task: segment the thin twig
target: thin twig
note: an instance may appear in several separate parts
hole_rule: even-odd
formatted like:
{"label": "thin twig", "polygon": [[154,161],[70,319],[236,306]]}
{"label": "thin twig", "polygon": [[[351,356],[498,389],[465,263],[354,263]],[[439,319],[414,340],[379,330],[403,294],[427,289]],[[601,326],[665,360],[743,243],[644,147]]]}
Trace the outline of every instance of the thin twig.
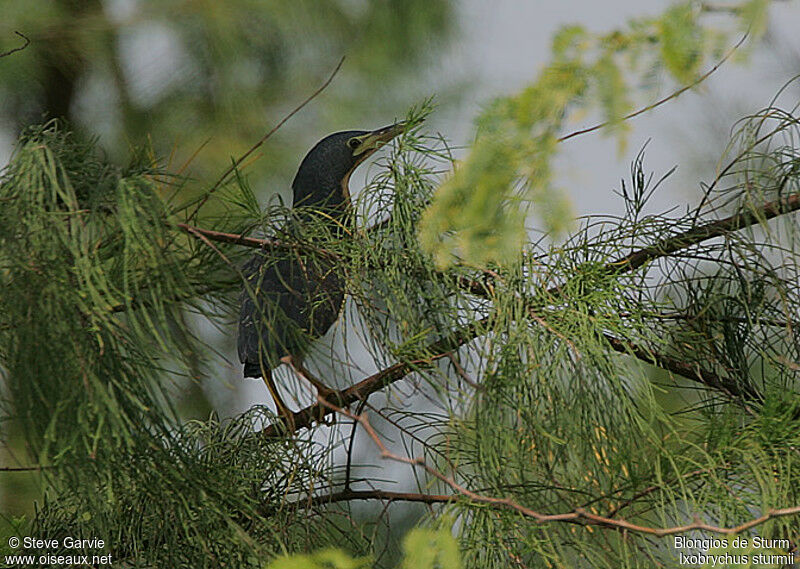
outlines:
{"label": "thin twig", "polygon": [[[647,312],[643,315],[647,318],[659,320],[667,320],[686,321],[691,323],[696,321],[703,322],[713,322],[747,324],[752,324],[769,327],[785,328],[794,327],[800,327],[800,321],[790,320],[780,320],[774,319],[708,315],[704,313],[682,313],[678,312],[670,313]],[[617,315],[624,318],[629,317],[636,317],[640,316],[630,312],[619,312]]]}
{"label": "thin twig", "polygon": [[242,234],[238,234],[228,233],[205,229],[184,223],[176,223],[175,226],[182,231],[197,237],[203,236],[209,240],[232,244],[242,245],[248,247],[268,250],[275,249],[298,250],[303,250],[315,252],[326,256],[334,260],[339,260],[339,255],[332,251],[317,247],[309,243],[286,242],[278,240],[247,237]]}
{"label": "thin twig", "polygon": [[54,468],[51,466],[47,466],[35,465],[33,466],[11,467],[0,467],[0,472],[26,472],[39,471]]}
{"label": "thin twig", "polygon": [[[488,320],[482,319],[427,347],[434,354],[428,358],[399,363],[393,365],[367,377],[358,383],[340,392],[337,396],[339,405],[346,407],[358,401],[362,401],[372,394],[416,371],[430,368],[440,359],[444,358],[454,349],[476,338]],[[320,403],[315,403],[292,414],[292,419],[296,429],[307,427],[334,412]],[[279,419],[276,423],[271,424],[259,432],[259,436],[274,437],[284,434],[283,420]]]}
{"label": "thin twig", "polygon": [[[349,439],[343,486],[345,492],[350,490],[352,466],[352,458],[354,447],[354,443],[358,425],[358,421],[353,421]],[[360,401],[356,411],[357,414],[361,414],[364,408],[368,403],[368,396],[361,401]]]}
{"label": "thin twig", "polygon": [[[614,337],[608,334],[602,334],[611,348],[618,352],[631,355],[642,361],[671,372],[724,393],[734,399],[746,401],[759,402],[763,400],[763,396],[755,390],[752,386],[740,383],[728,378],[722,377],[694,363],[653,352],[632,342]],[[752,413],[746,405],[745,409]]]}
{"label": "thin twig", "polygon": [[[343,408],[337,407],[320,398],[318,403],[333,411],[360,423],[380,451],[382,458],[425,470],[430,475],[454,490],[458,497],[477,504],[486,504],[497,509],[510,509],[540,524],[555,522],[575,523],[587,526],[599,526],[621,531],[634,532],[661,537],[685,533],[696,530],[702,530],[712,533],[732,535],[745,531],[775,518],[800,514],[800,506],[770,510],[765,514],[734,527],[720,527],[697,520],[689,524],[664,528],[660,528],[638,525],[628,521],[594,514],[581,508],[561,514],[544,514],[522,505],[508,498],[498,498],[484,495],[471,491],[427,463],[423,457],[411,458],[395,454],[388,449],[370,423],[366,414],[356,415]],[[409,493],[406,497],[413,501],[423,501],[427,503],[450,502],[457,496],[432,495],[426,499]],[[364,499],[376,499],[369,491],[362,495]],[[352,499],[361,499],[361,494],[357,493]],[[320,497],[320,502],[324,502],[324,497]]]}
{"label": "thin twig", "polygon": [[473,379],[469,375],[463,367],[455,356],[453,352],[448,352],[447,357],[451,362],[455,371],[467,384],[473,388],[478,391],[484,391],[485,387],[479,384]]}
{"label": "thin twig", "polygon": [[452,495],[433,495],[409,492],[398,492],[382,490],[355,490],[345,489],[340,491],[324,495],[314,496],[309,500],[303,500],[297,503],[316,505],[321,505],[345,501],[362,500],[370,500],[415,502],[429,504],[454,502],[459,497]]}
{"label": "thin twig", "polygon": [[704,81],[725,63],[745,41],[749,33],[745,33],[742,37],[724,56],[717,64],[704,74],[691,83],[686,85],[667,96],[649,105],[639,109],[625,116],[618,120],[603,122],[594,126],[575,131],[559,138],[556,142],[563,142],[572,138],[601,129],[611,124],[627,121],[656,108],[678,97],[685,92],[693,88]]}
{"label": "thin twig", "polygon": [[209,238],[200,231],[190,226],[186,226],[187,231],[192,235],[196,237],[210,247],[226,264],[235,269],[236,267],[219,249],[219,248],[215,246]]}
{"label": "thin twig", "polygon": [[246,152],[231,164],[199,202],[193,211],[188,217],[189,220],[193,219],[210,197],[241,164],[260,147],[278,130],[290,119],[320,94],[328,87],[343,65],[345,58],[342,57],[326,81],[302,102],[290,112]]}
{"label": "thin twig", "polygon": [[607,265],[607,269],[615,273],[630,272],[657,258],[667,256],[700,243],[700,242],[727,234],[774,218],[784,214],[800,210],[800,194],[793,194],[783,198],[769,202],[757,208],[757,212],[753,211],[743,211],[719,220],[712,221],[679,234],[662,240],[656,244],[631,253],[624,257]]}
{"label": "thin twig", "polygon": [[[663,482],[659,485],[652,485],[638,492],[618,505],[611,508],[607,513],[607,517],[614,517],[617,513],[633,504],[638,500],[674,483],[692,478],[701,474],[711,473],[710,469],[705,468],[701,468],[673,478]],[[607,494],[595,497],[589,501],[584,503],[582,507],[584,509],[600,501],[609,501],[619,494],[631,488],[621,488]]]}
{"label": "thin twig", "polygon": [[15,34],[23,39],[25,43],[21,46],[12,49],[2,53],[0,53],[0,58],[8,56],[16,52],[22,51],[29,46],[31,42],[29,38],[20,32],[18,31],[14,31],[14,35]]}

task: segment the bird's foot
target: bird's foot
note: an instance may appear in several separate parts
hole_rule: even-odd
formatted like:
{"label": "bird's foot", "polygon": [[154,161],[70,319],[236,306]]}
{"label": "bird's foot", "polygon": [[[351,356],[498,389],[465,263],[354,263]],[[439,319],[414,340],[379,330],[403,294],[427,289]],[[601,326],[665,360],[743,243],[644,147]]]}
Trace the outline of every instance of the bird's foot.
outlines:
{"label": "bird's foot", "polygon": [[316,419],[318,423],[328,426],[331,426],[335,424],[337,415],[327,406],[326,407],[325,402],[330,402],[330,399],[324,397],[320,394],[318,394],[317,399],[318,403],[317,408],[317,415]]}
{"label": "bird's foot", "polygon": [[[317,401],[329,403],[331,405],[340,405],[343,400],[342,391],[330,388],[312,374],[303,366],[301,361],[297,360],[290,355],[281,358],[281,361],[290,366],[297,375],[312,384],[317,389]],[[321,403],[318,407],[318,412],[317,421],[321,423],[329,426],[335,423],[336,415],[330,413],[330,409]]]}

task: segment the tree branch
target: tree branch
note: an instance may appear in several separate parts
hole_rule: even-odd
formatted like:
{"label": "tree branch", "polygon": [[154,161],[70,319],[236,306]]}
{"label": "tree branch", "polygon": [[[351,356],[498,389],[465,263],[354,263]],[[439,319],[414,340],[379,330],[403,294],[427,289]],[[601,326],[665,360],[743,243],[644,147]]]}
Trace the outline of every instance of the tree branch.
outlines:
{"label": "tree branch", "polygon": [[[606,270],[622,273],[632,271],[653,259],[668,255],[701,242],[754,224],[763,219],[769,219],[800,209],[800,194],[793,194],[785,198],[764,204],[759,210],[759,215],[749,211],[735,214],[721,220],[714,221],[665,239],[655,245],[633,252],[622,259],[606,264]],[[632,355],[640,360],[720,391],[734,398],[755,401],[761,401],[761,395],[750,386],[744,386],[698,366],[654,352],[632,342],[604,335],[611,348],[621,353]],[[354,386],[340,392],[340,405],[346,406],[399,380],[420,367],[430,367],[432,360],[418,360],[404,364],[396,364],[366,378]],[[190,234],[200,233],[212,240],[258,248],[302,246],[202,229],[184,224],[177,224],[178,228]],[[297,428],[308,427],[315,421],[329,414],[321,404],[314,404],[296,412],[293,416]],[[486,283],[461,278],[458,285],[476,296],[489,297],[491,287]],[[431,351],[438,354],[436,359],[446,356],[446,352],[472,340],[475,336],[459,332],[460,341],[453,342],[448,349],[438,343],[430,346]],[[282,423],[271,425],[261,432],[266,436],[275,436],[284,430]],[[559,295],[563,289],[563,284],[548,290],[550,294]],[[538,316],[530,309],[531,318]]]}
{"label": "tree branch", "polygon": [[676,252],[698,244],[703,241],[724,235],[800,209],[800,194],[794,194],[767,203],[756,209],[757,213],[753,211],[743,211],[722,219],[710,222],[662,240],[654,245],[632,252],[624,257],[606,265],[606,269],[614,273],[630,272],[657,258],[668,256]]}
{"label": "tree branch", "polygon": [[620,519],[593,514],[581,508],[566,513],[556,514],[545,514],[522,505],[508,498],[499,498],[488,496],[471,491],[427,463],[423,457],[412,458],[398,455],[389,451],[370,423],[366,414],[357,415],[319,398],[319,404],[332,411],[359,422],[381,452],[381,458],[423,469],[427,473],[452,489],[456,495],[428,495],[405,493],[385,493],[381,491],[349,491],[336,493],[329,496],[315,497],[311,500],[320,503],[353,499],[382,499],[406,499],[410,501],[429,503],[450,502],[457,498],[463,499],[476,504],[484,504],[494,508],[512,510],[540,524],[555,522],[575,523],[587,526],[597,526],[622,531],[634,532],[661,537],[685,533],[698,530],[727,535],[734,535],[762,524],[771,519],[800,514],[800,506],[769,510],[765,514],[734,527],[721,527],[703,522],[698,519],[691,523],[673,527],[659,528],[639,525]]}
{"label": "tree branch", "polygon": [[[617,274],[631,272],[649,262],[658,258],[667,256],[705,241],[789,213],[800,210],[800,194],[796,193],[767,203],[758,208],[757,212],[751,211],[740,212],[719,220],[713,221],[666,238],[653,245],[634,251],[619,259],[605,265],[606,271]],[[294,248],[314,250],[325,254],[336,255],[333,252],[317,248],[309,244],[297,244],[265,239],[261,239],[204,229],[177,222],[176,227],[189,234],[202,234],[211,240],[257,248]],[[489,283],[483,283],[460,276],[459,285],[473,294],[487,297],[490,287]],[[562,292],[564,284],[549,288],[548,293],[557,296]]]}
{"label": "tree branch", "polygon": [[274,249],[279,249],[286,248],[290,249],[298,246],[275,240],[262,239],[247,237],[242,234],[234,234],[205,229],[184,223],[176,223],[174,226],[192,236],[202,235],[211,240],[224,243],[240,245],[253,248]]}
{"label": "tree branch", "polygon": [[[427,349],[435,355],[427,358],[398,363],[373,374],[354,385],[335,394],[338,405],[345,407],[359,401],[401,379],[412,372],[432,367],[436,361],[449,356],[452,351],[476,338],[488,320],[482,319],[467,326],[445,338],[431,344]],[[310,426],[315,422],[334,412],[329,405],[319,402],[293,413],[291,423],[297,429]],[[283,434],[286,429],[285,420],[282,418],[260,431],[260,435],[267,437],[273,437]]]}
{"label": "tree branch", "polygon": [[[679,251],[696,245],[706,240],[722,236],[728,233],[748,227],[800,209],[800,194],[796,193],[780,199],[769,202],[761,206],[755,211],[750,210],[737,213],[722,219],[709,222],[672,236],[664,238],[655,244],[632,252],[621,258],[606,264],[604,269],[610,274],[619,274],[631,272],[653,260],[671,255]],[[557,296],[563,292],[564,284],[549,288],[547,292],[552,295]]]}
{"label": "tree branch", "polygon": [[39,471],[53,468],[52,466],[44,465],[34,465],[32,466],[8,467],[0,467],[0,472],[28,472]]}
{"label": "tree branch", "polygon": [[756,402],[764,400],[761,394],[748,385],[743,385],[731,379],[720,376],[695,364],[654,352],[632,342],[620,339],[604,333],[603,336],[611,348],[618,352],[631,355],[644,362],[694,381],[724,393],[735,399],[742,399]]}
{"label": "tree branch", "polygon": [[298,501],[297,505],[305,504],[312,505],[324,505],[337,502],[359,500],[370,500],[416,502],[425,504],[446,503],[453,502],[459,498],[455,495],[431,495],[418,493],[404,492],[396,492],[384,490],[352,490],[347,489],[324,495],[313,496],[306,500]]}
{"label": "tree branch", "polygon": [[194,237],[202,240],[202,236],[213,241],[246,246],[252,248],[259,248],[267,250],[283,249],[312,251],[326,256],[335,260],[340,259],[339,255],[332,251],[317,247],[309,243],[286,242],[272,239],[263,239],[247,237],[242,234],[234,234],[205,229],[184,223],[176,223],[175,227]]}
{"label": "tree branch", "polygon": [[[710,239],[715,238],[800,209],[800,193],[795,193],[780,199],[769,202],[757,208],[757,212],[751,211],[740,212],[719,220],[715,220],[673,236],[665,238],[653,245],[634,251],[619,259],[605,265],[606,271],[617,274],[631,272],[649,262],[658,258],[667,256]],[[257,248],[296,248],[314,250],[318,252],[335,255],[333,252],[313,247],[309,244],[297,244],[265,239],[261,239],[204,229],[177,222],[176,227],[189,234],[203,234],[211,240]],[[459,286],[478,296],[487,296],[491,287],[489,283],[483,283],[460,276]],[[549,288],[548,293],[557,296],[563,291],[564,284]]]}

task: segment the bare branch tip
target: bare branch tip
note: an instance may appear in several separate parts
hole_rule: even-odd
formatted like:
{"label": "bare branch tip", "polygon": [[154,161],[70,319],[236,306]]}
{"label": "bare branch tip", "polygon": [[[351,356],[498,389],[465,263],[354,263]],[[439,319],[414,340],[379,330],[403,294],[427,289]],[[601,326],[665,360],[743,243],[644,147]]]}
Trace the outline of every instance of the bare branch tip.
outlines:
{"label": "bare branch tip", "polygon": [[25,43],[21,46],[12,49],[2,53],[0,53],[0,58],[5,57],[14,53],[21,51],[25,49],[30,45],[31,41],[26,35],[16,30],[15,29],[14,34],[23,39]]}

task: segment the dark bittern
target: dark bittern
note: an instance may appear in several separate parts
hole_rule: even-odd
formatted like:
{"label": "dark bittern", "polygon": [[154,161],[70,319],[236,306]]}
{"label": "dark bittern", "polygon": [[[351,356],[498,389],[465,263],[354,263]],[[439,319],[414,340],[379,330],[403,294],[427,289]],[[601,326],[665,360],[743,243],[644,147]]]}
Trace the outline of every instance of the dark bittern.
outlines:
{"label": "dark bittern", "polygon": [[[298,249],[287,257],[275,260],[260,252],[243,266],[245,281],[241,297],[238,343],[239,358],[244,365],[244,377],[262,377],[276,405],[278,413],[284,417],[289,428],[293,428],[291,412],[280,396],[272,377],[272,370],[282,363],[290,364],[295,371],[314,385],[320,396],[329,395],[333,390],[303,370],[301,360],[314,340],[324,335],[338,318],[344,300],[344,283],[334,269],[334,262],[323,255],[309,255]],[[348,131],[331,134],[317,143],[302,161],[293,182],[293,207],[304,206],[304,211],[318,212],[335,233],[351,222],[349,180],[353,171],[373,153],[404,130],[406,123],[398,123],[373,131]]]}

